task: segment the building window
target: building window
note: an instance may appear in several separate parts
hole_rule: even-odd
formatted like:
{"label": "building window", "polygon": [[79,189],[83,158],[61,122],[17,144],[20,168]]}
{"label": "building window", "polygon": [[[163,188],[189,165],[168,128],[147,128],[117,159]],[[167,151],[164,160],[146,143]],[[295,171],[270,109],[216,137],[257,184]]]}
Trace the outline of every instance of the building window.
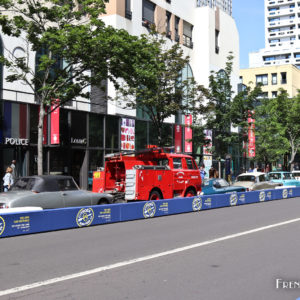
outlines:
{"label": "building window", "polygon": [[106,135],[106,143],[105,147],[111,149],[111,152],[118,151],[119,151],[119,139],[120,141],[119,134],[119,129],[120,127],[119,122],[119,118],[114,116],[108,116],[107,114],[106,119],[106,129],[105,127]]}
{"label": "building window", "polygon": [[142,24],[143,26],[148,27],[152,24],[154,24],[154,18],[155,4],[148,0],[143,0],[143,7],[142,16],[143,20]]}
{"label": "building window", "polygon": [[176,16],[175,19],[175,41],[178,42],[179,42],[180,39],[179,34],[179,26],[180,18]]}
{"label": "building window", "polygon": [[167,11],[166,14],[166,36],[169,38],[171,38],[171,32],[172,34],[171,29],[170,23],[171,17],[171,13]]}
{"label": "building window", "polygon": [[190,48],[193,48],[192,35],[193,27],[194,26],[189,23],[184,21],[183,26],[183,44],[186,46]]}
{"label": "building window", "polygon": [[277,96],[277,91],[272,91],[272,98],[276,98]]}
{"label": "building window", "polygon": [[131,20],[132,19],[131,4],[131,0],[125,0],[125,16],[126,18]]}
{"label": "building window", "polygon": [[287,79],[286,72],[281,72],[281,84],[286,84],[287,83]]}
{"label": "building window", "polygon": [[277,73],[272,73],[272,85],[276,85],[277,83]]}
{"label": "building window", "polygon": [[264,85],[268,85],[268,74],[265,74],[261,75],[256,75],[256,83],[257,85],[260,84]]}
{"label": "building window", "polygon": [[215,30],[215,53],[218,54],[219,54],[219,30]]}

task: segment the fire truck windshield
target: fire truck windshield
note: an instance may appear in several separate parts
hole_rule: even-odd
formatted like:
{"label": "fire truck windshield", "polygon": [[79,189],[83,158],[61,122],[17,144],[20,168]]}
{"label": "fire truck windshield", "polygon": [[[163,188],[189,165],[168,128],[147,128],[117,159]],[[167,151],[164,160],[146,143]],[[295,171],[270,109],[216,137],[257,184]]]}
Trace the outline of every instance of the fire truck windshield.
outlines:
{"label": "fire truck windshield", "polygon": [[166,158],[160,158],[162,159],[158,159],[154,160],[156,161],[158,166],[167,166],[169,164],[169,160]]}

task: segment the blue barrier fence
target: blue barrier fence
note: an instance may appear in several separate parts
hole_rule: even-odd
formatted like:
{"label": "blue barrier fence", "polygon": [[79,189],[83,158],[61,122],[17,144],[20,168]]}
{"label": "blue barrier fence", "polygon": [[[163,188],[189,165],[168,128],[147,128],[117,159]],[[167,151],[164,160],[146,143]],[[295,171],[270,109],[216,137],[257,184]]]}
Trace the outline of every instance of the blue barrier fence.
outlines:
{"label": "blue barrier fence", "polygon": [[13,213],[5,213],[5,209],[0,210],[0,238],[42,232],[73,228],[85,227],[89,226],[148,218],[197,211],[254,203],[290,198],[300,196],[300,187],[298,188],[288,188],[249,192],[217,195],[199,196],[195,197],[170,199],[154,201],[146,201],[130,203],[83,207],[76,207],[37,211]]}

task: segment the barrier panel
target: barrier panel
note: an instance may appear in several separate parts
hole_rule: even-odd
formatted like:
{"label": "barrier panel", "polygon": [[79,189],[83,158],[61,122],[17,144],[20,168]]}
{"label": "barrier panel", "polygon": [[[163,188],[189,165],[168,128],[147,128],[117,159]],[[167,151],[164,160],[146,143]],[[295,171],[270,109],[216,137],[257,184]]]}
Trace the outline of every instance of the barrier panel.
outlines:
{"label": "barrier panel", "polygon": [[143,201],[131,203],[116,204],[96,206],[64,208],[38,211],[12,212],[5,212],[5,209],[0,210],[0,238],[5,237],[49,231],[73,228],[77,228],[131,220],[144,219],[168,215],[198,211],[216,208],[263,202],[268,201],[291,198],[300,196],[300,187],[298,188],[287,188],[228,194],[200,196],[185,198],[179,198],[151,201]]}

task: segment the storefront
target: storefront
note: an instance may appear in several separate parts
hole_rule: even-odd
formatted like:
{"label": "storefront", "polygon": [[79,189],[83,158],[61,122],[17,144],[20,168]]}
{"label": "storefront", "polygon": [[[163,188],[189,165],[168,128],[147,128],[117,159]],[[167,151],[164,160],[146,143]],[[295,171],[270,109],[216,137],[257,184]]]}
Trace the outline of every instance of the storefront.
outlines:
{"label": "storefront", "polygon": [[[149,121],[121,117],[60,108],[59,113],[59,143],[52,143],[51,136],[51,117],[49,113],[45,119],[43,141],[44,146],[43,155],[43,168],[45,174],[65,174],[72,175],[81,188],[88,189],[88,173],[104,166],[104,158],[106,154],[118,152],[122,150],[142,150],[149,144],[157,144],[155,130]],[[37,130],[39,110],[39,106],[37,105],[7,101],[2,101],[0,108],[2,119],[0,154],[0,168],[3,175],[13,159],[17,160],[16,169],[17,176],[24,176],[37,174],[37,146],[38,134]],[[166,145],[172,146],[174,141],[174,124],[165,124],[163,131],[163,139]]]}

